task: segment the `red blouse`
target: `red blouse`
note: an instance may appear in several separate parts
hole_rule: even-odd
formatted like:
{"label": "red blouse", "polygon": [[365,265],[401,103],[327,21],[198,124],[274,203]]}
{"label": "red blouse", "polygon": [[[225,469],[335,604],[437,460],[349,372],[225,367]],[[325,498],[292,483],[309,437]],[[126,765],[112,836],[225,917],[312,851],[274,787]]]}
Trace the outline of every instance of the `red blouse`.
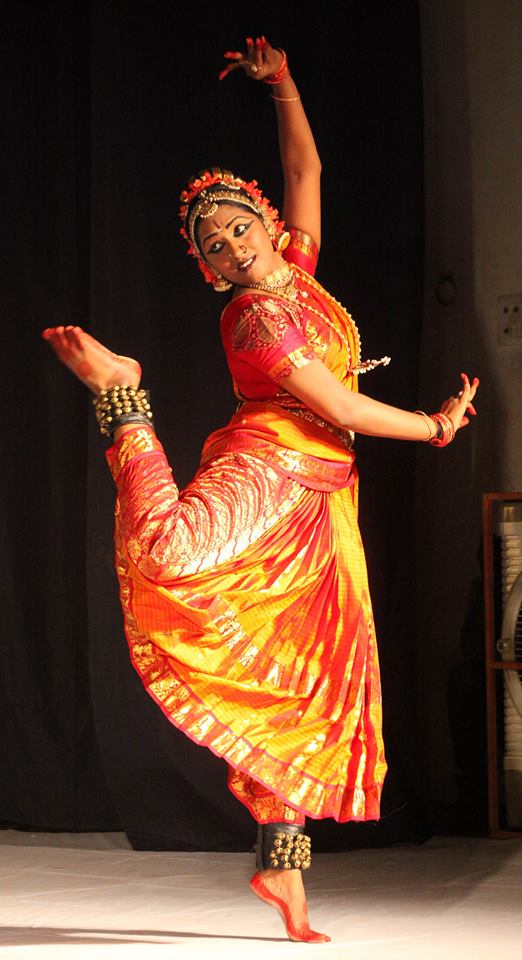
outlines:
{"label": "red blouse", "polygon": [[[287,301],[281,297],[260,291],[256,293],[246,293],[232,300],[225,308],[221,317],[221,333],[225,352],[234,383],[235,392],[239,399],[277,401],[286,406],[299,405],[298,401],[280,387],[281,381],[293,371],[309,363],[312,359],[317,358],[328,364],[329,349],[334,339],[340,347],[336,333],[317,314],[299,304]],[[283,255],[288,262],[295,263],[309,274],[314,275],[318,257],[317,247],[313,240],[294,228],[290,228],[291,240]],[[312,306],[321,309],[321,301],[314,302],[314,295],[296,275],[296,283]]]}

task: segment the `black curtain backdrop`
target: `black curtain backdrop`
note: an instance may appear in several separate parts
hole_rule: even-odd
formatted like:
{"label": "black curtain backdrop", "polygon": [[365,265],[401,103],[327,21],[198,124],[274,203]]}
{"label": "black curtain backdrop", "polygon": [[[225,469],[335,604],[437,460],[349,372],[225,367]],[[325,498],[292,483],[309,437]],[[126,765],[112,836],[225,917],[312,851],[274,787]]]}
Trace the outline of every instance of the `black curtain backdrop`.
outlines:
{"label": "black curtain backdrop", "polygon": [[[165,0],[134,4],[104,0],[57,2],[12,6],[4,34],[5,102],[4,201],[6,287],[3,299],[4,384],[2,481],[4,623],[1,648],[2,774],[0,821],[24,827],[61,830],[125,830],[135,848],[249,850],[255,830],[249,815],[227,790],[225,764],[172,728],[142,688],[128,658],[112,560],[113,485],[104,462],[105,445],[95,427],[88,393],[56,360],[38,335],[45,326],[78,322],[117,352],[139,357],[153,395],[157,428],[181,487],[194,475],[205,436],[228,419],[235,406],[216,323],[222,303],[203,282],[178,233],[178,195],[188,175],[207,164],[219,164],[256,180],[279,206],[282,192],[273,106],[266,85],[253,83],[240,73],[218,83],[223,50],[242,47],[245,35],[262,33],[287,50],[323,159],[324,235],[318,277],[351,310],[361,330],[365,358],[391,354],[392,364],[361,379],[361,390],[410,410],[416,408],[423,255],[422,97],[417,2],[318,5],[305,13],[302,3],[201,3],[179,7]],[[415,689],[417,638],[412,605],[414,444],[358,438],[362,521],[380,645],[389,772],[382,820],[377,824],[310,823],[317,849],[338,849],[423,839],[428,832],[417,770],[424,746],[417,736]]]}

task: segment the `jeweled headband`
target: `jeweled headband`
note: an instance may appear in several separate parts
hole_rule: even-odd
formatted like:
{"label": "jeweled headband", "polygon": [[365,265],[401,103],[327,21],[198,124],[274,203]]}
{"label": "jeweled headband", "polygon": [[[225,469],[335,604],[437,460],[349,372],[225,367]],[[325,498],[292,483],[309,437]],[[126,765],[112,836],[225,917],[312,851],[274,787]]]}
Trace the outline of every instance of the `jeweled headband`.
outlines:
{"label": "jeweled headband", "polygon": [[248,207],[261,219],[270,237],[274,239],[284,231],[284,222],[280,220],[278,210],[272,207],[257,185],[257,181],[246,182],[229,171],[213,167],[192,178],[181,195],[180,215],[183,225],[180,231],[189,244],[189,253],[196,257],[207,282],[215,283],[215,272],[209,267],[197,240],[196,225],[199,218],[206,219],[214,215],[220,202],[224,202]]}

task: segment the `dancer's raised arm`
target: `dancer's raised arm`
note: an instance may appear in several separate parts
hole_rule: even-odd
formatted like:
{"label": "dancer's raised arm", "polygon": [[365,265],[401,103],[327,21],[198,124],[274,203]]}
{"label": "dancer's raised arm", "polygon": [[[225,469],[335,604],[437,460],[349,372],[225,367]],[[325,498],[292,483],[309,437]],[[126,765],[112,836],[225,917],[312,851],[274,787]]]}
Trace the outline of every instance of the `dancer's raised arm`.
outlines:
{"label": "dancer's raised arm", "polygon": [[271,47],[265,37],[246,39],[246,53],[228,52],[224,56],[234,61],[220,73],[220,79],[237,67],[242,67],[251,79],[263,81],[270,87],[270,94],[276,107],[280,150],[284,179],[284,194],[283,215],[286,223],[310,235],[319,248],[321,239],[320,183],[321,163],[312,132],[295,83],[289,72],[286,56],[281,50]]}

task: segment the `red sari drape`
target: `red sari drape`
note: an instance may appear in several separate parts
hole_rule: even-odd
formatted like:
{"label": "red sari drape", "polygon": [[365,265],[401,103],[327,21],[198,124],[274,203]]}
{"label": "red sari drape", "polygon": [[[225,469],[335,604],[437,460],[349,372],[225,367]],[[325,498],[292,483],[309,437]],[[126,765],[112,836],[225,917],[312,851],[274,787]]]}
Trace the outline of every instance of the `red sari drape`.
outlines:
{"label": "red sari drape", "polygon": [[295,231],[286,257],[308,267],[297,275],[317,313],[266,294],[249,294],[232,301],[223,312],[221,325],[224,346],[237,394],[245,400],[229,424],[206,441],[198,474],[180,494],[157,437],[140,427],[124,435],[106,455],[118,488],[116,511],[116,562],[126,629],[132,660],[146,688],[172,723],[230,764],[229,786],[259,821],[330,817],[340,821],[377,819],[385,766],[381,730],[381,698],[377,655],[364,555],[357,522],[355,459],[348,436],[315,418],[282,389],[279,382],[292,370],[318,355],[348,387],[356,387],[349,369],[355,348],[353,329],[342,330],[342,313],[310,278],[315,256],[306,238]]}

